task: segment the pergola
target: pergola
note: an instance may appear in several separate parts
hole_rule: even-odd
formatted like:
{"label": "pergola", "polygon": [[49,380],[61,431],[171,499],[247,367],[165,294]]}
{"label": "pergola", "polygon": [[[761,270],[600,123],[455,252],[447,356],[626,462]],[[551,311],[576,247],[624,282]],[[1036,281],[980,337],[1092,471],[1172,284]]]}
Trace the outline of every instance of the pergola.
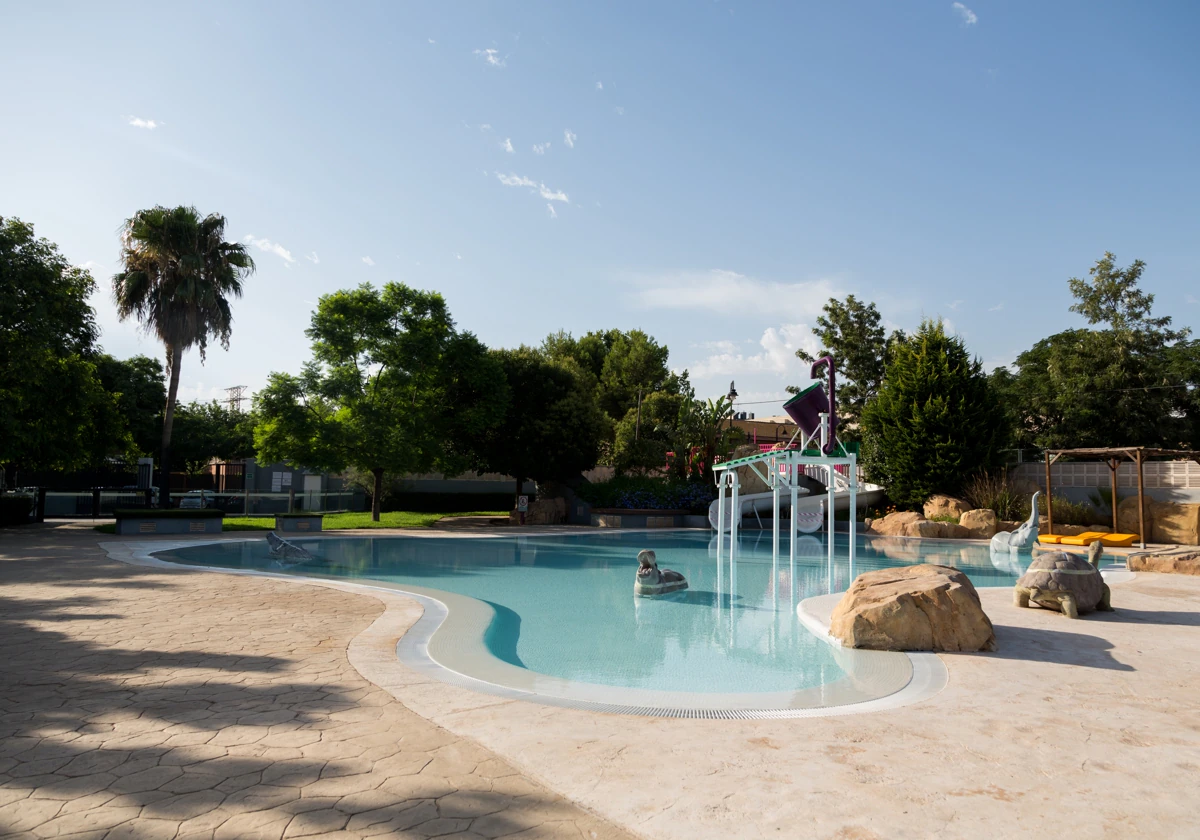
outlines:
{"label": "pergola", "polygon": [[1138,446],[1130,447],[1051,449],[1045,451],[1048,526],[1053,534],[1053,517],[1051,483],[1051,467],[1060,457],[1100,459],[1106,462],[1111,472],[1113,531],[1118,532],[1117,501],[1117,470],[1125,458],[1136,463],[1138,496],[1140,548],[1146,548],[1145,511],[1143,464],[1147,458],[1164,457],[1179,460],[1193,460],[1200,464],[1200,451],[1151,448]]}

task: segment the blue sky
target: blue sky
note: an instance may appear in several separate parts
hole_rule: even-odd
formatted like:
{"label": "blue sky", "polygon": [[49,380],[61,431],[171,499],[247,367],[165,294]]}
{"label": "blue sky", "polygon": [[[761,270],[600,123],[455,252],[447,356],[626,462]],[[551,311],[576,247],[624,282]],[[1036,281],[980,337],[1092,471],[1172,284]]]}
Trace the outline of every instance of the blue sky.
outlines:
{"label": "blue sky", "polygon": [[[457,323],[494,347],[537,343],[550,331],[640,327],[670,346],[672,367],[690,369],[701,396],[723,393],[733,378],[746,403],[773,400],[806,376],[792,350],[812,342],[810,327],[827,297],[852,293],[876,302],[889,324],[910,329],[925,315],[945,317],[988,366],[1009,362],[1037,339],[1081,322],[1068,311],[1067,277],[1081,275],[1106,250],[1149,263],[1143,283],[1178,324],[1200,327],[1200,167],[1195,159],[1200,128],[1200,7],[1193,3],[969,2],[721,3],[399,3],[6,4],[0,14],[0,72],[8,81],[0,107],[0,215],[20,215],[96,275],[104,348],[118,356],[162,351],[133,324],[118,324],[108,297],[122,221],[141,207],[186,203],[227,216],[229,236],[250,242],[259,267],[237,308],[232,350],[184,360],[183,395],[208,399],[229,385],[261,386],[270,370],[297,371],[309,352],[303,330],[319,294],[365,282],[399,281],[444,293]],[[777,413],[770,401],[746,410]]]}

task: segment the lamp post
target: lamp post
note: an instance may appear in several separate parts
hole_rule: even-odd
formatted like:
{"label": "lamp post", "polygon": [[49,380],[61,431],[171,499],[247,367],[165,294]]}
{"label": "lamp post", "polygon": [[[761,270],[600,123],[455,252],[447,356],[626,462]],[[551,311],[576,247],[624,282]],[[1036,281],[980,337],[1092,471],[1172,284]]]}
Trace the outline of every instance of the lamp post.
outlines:
{"label": "lamp post", "polygon": [[735,387],[734,381],[731,381],[730,388],[727,396],[730,402],[730,422],[729,427],[731,435],[732,433],[735,413],[733,407],[734,400],[737,398],[738,394]]}

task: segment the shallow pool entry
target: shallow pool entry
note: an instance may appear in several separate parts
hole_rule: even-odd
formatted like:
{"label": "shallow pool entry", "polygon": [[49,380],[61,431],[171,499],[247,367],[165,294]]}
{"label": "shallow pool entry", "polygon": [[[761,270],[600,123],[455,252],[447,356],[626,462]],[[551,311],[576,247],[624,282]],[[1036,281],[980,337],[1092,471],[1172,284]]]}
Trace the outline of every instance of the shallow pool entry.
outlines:
{"label": "shallow pool entry", "polygon": [[[736,564],[717,563],[715,540],[707,533],[675,531],[474,538],[406,537],[329,537],[297,541],[314,559],[286,564],[269,556],[266,539],[191,546],[157,554],[163,559],[186,564],[328,577],[455,593],[487,604],[492,612],[475,644],[506,665],[558,680],[662,693],[726,694],[806,692],[850,677],[843,653],[806,629],[797,618],[796,605],[807,597],[845,590],[855,574],[924,561],[952,565],[966,572],[977,586],[1011,585],[1028,557],[998,568],[986,546],[946,542],[860,538],[853,570],[843,534],[834,545],[834,565],[828,565],[826,542],[815,536],[801,536],[794,568],[786,557],[773,564],[769,533],[740,536]],[[656,599],[633,595],[638,550],[652,547],[661,567],[683,572],[689,589]]]}

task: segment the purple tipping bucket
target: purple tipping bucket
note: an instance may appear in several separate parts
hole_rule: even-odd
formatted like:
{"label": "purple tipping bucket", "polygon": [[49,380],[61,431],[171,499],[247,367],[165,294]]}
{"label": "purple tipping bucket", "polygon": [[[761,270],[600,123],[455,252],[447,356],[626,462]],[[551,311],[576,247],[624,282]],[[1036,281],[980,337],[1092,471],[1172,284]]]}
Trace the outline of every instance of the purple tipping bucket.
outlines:
{"label": "purple tipping bucket", "polygon": [[822,365],[827,365],[828,387],[828,394],[823,390],[819,381],[812,384],[786,402],[783,407],[786,413],[795,421],[806,438],[820,429],[820,414],[830,413],[830,433],[828,442],[823,451],[825,455],[829,455],[837,448],[836,433],[838,422],[831,405],[835,392],[835,372],[834,361],[831,356],[825,356],[815,362],[812,366],[810,375],[815,379]]}

